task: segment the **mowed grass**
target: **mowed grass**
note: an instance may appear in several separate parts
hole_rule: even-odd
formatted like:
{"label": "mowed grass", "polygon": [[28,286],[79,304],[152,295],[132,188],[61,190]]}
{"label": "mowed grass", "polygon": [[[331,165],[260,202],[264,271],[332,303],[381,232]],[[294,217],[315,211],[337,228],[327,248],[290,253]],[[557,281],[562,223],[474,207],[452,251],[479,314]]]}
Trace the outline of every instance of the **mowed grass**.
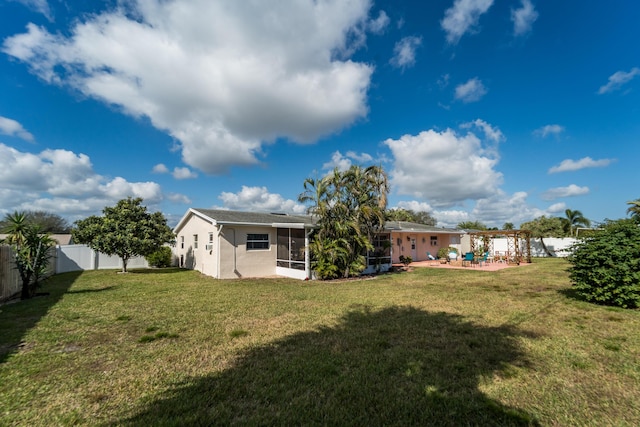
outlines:
{"label": "mowed grass", "polygon": [[572,297],[564,260],[552,259],[496,272],[469,270],[420,269],[363,280],[335,282],[308,282],[280,279],[217,281],[193,271],[151,270],[119,274],[111,270],[58,275],[48,281],[44,289],[49,295],[0,307],[0,425],[448,425],[640,425],[640,312],[590,305]]}

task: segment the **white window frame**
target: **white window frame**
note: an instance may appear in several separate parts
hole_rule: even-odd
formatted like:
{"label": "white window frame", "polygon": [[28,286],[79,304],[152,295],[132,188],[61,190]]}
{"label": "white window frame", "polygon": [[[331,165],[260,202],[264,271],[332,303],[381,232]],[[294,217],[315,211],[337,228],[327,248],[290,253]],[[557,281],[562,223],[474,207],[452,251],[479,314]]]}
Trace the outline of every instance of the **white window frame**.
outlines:
{"label": "white window frame", "polygon": [[[246,251],[254,251],[258,250],[259,251],[270,250],[270,233],[247,233],[246,242]],[[258,243],[261,246],[266,242],[266,247],[252,247]],[[266,236],[266,240],[264,239],[259,239],[255,236]]]}

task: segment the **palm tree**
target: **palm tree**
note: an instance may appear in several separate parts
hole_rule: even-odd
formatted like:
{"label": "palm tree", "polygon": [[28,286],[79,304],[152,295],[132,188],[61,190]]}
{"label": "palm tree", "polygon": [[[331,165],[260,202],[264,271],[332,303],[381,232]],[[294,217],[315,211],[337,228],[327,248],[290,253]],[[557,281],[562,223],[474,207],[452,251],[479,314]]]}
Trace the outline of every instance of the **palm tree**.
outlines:
{"label": "palm tree", "polygon": [[17,248],[21,248],[26,242],[26,236],[29,226],[26,213],[17,211],[12,214],[7,214],[3,222],[6,224],[2,232],[8,234],[4,241],[7,244],[16,246]]}
{"label": "palm tree", "polygon": [[640,199],[637,199],[626,203],[631,206],[627,209],[627,214],[632,216],[630,218],[640,221]]}
{"label": "palm tree", "polygon": [[576,210],[566,209],[565,212],[566,218],[563,218],[565,232],[571,236],[574,234],[574,230],[575,228],[577,233],[578,226],[589,227],[591,223],[586,217],[584,217],[580,210]]}
{"label": "palm tree", "polygon": [[304,191],[298,198],[299,202],[310,203],[307,212],[316,217],[318,227],[313,234],[314,241],[310,248],[312,263],[317,273],[321,278],[346,277],[358,273],[366,268],[364,253],[373,250],[372,238],[383,226],[389,185],[387,176],[381,167],[374,166],[366,168],[354,166],[343,172],[336,168],[332,173],[320,179],[307,178],[304,183]]}
{"label": "palm tree", "polygon": [[47,268],[49,258],[48,249],[55,244],[48,233],[40,233],[40,227],[31,223],[27,219],[27,215],[23,212],[15,212],[6,216],[5,221],[7,224],[4,230],[8,235],[4,241],[12,247],[16,267],[22,280],[21,299],[25,299],[29,298],[33,295],[39,279]]}

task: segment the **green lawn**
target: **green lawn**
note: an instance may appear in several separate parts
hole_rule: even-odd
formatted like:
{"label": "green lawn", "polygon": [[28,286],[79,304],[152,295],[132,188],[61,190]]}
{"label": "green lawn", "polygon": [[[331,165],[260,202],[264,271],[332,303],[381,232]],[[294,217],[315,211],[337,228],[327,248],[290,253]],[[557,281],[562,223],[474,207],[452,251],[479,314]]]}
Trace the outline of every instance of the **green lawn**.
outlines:
{"label": "green lawn", "polygon": [[640,312],[591,305],[572,298],[564,260],[552,259],[496,272],[465,270],[425,269],[342,282],[306,282],[284,279],[217,281],[193,271],[167,270],[134,271],[125,275],[107,270],[54,276],[42,290],[51,294],[28,301],[0,306],[0,425],[271,425],[640,425]]}

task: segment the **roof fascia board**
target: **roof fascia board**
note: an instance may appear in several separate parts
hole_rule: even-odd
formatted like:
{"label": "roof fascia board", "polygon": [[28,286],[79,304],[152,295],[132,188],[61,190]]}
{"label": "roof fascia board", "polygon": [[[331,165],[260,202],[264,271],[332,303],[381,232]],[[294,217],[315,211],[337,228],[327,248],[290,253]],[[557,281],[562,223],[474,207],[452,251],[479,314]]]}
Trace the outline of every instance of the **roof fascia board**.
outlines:
{"label": "roof fascia board", "polygon": [[190,208],[181,219],[174,229],[174,233],[178,233],[183,226],[185,225],[189,218],[193,215],[197,216],[206,221],[216,225],[216,220],[192,208]]}

